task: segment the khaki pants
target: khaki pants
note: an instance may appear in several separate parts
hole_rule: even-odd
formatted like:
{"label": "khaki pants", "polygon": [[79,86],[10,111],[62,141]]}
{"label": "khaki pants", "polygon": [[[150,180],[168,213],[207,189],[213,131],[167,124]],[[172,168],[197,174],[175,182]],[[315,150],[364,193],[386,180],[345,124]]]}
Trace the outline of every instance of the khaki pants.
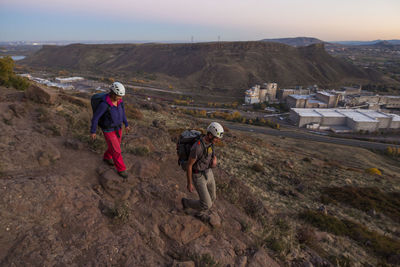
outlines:
{"label": "khaki pants", "polygon": [[200,200],[187,199],[186,203],[188,207],[201,211],[203,210],[207,210],[211,208],[216,198],[216,187],[214,178],[213,173],[211,169],[208,169],[203,172],[197,173],[193,173],[192,177],[194,185],[199,196]]}

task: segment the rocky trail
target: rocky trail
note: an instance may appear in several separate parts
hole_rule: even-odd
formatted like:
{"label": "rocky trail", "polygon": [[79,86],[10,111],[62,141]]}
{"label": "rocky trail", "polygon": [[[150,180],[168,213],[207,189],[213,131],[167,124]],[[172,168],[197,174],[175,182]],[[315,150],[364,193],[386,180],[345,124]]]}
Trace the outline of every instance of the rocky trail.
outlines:
{"label": "rocky trail", "polygon": [[[34,86],[24,93],[5,88],[0,89],[0,109],[2,116],[0,124],[0,266],[248,266],[280,266],[262,247],[256,245],[252,233],[244,229],[244,222],[252,221],[253,228],[261,226],[244,212],[243,208],[232,204],[219,195],[210,217],[210,222],[203,222],[193,216],[193,212],[183,212],[180,202],[181,197],[197,197],[197,195],[187,193],[184,173],[176,163],[174,144],[166,130],[151,125],[134,127],[134,132],[124,137],[123,153],[130,177],[125,181],[118,176],[115,170],[104,163],[100,152],[102,147],[101,140],[91,143],[88,139],[88,125],[91,113],[86,99]],[[215,173],[219,180],[227,183],[232,182],[230,175],[218,168]],[[144,153],[126,153],[131,149],[147,143],[148,152]],[[238,180],[236,187],[243,187],[243,193],[248,192],[242,199],[258,203]]]}

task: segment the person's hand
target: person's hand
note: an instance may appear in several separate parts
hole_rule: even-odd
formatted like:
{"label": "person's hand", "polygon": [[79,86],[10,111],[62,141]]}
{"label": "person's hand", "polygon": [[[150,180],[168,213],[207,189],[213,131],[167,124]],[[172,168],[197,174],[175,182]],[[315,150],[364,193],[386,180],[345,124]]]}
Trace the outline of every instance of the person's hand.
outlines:
{"label": "person's hand", "polygon": [[96,133],[91,133],[93,134],[90,134],[91,139],[94,140],[96,139]]}
{"label": "person's hand", "polygon": [[194,187],[192,183],[191,183],[187,185],[187,188],[189,192],[193,192],[194,191]]}
{"label": "person's hand", "polygon": [[211,164],[211,168],[215,168],[217,165],[217,159],[215,155],[214,158],[212,160]]}
{"label": "person's hand", "polygon": [[125,131],[127,135],[130,131],[132,129],[128,126],[124,128],[126,129],[125,130]]}

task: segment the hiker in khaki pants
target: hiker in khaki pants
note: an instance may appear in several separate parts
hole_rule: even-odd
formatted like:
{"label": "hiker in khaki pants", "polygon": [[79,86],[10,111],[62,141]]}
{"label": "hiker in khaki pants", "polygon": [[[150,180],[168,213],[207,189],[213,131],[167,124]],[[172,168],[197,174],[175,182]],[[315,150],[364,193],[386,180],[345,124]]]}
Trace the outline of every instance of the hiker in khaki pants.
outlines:
{"label": "hiker in khaki pants", "polygon": [[[212,206],[216,198],[216,187],[213,173],[211,168],[215,167],[217,163],[217,159],[214,153],[213,145],[222,138],[224,130],[220,124],[216,122],[212,122],[207,129],[207,134],[194,144],[191,149],[187,165],[187,188],[189,192],[193,192],[195,187],[200,199],[197,200],[182,198],[182,204],[184,209],[189,208],[195,209],[201,212],[209,210]],[[199,214],[200,218],[202,216],[200,212]],[[206,219],[205,217],[200,219]]]}

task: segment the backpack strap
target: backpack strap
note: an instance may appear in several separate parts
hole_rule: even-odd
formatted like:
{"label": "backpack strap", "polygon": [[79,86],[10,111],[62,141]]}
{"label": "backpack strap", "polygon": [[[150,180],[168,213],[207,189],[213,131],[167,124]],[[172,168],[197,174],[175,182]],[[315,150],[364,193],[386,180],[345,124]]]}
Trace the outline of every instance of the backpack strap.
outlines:
{"label": "backpack strap", "polygon": [[[194,165],[199,161],[206,157],[208,153],[207,149],[202,139],[203,138],[200,138],[199,141],[202,146],[203,149],[203,153],[201,157],[197,159],[195,163],[194,164]],[[215,145],[211,144],[212,154],[212,159],[214,156],[214,146]],[[204,136],[200,136],[202,137]]]}

